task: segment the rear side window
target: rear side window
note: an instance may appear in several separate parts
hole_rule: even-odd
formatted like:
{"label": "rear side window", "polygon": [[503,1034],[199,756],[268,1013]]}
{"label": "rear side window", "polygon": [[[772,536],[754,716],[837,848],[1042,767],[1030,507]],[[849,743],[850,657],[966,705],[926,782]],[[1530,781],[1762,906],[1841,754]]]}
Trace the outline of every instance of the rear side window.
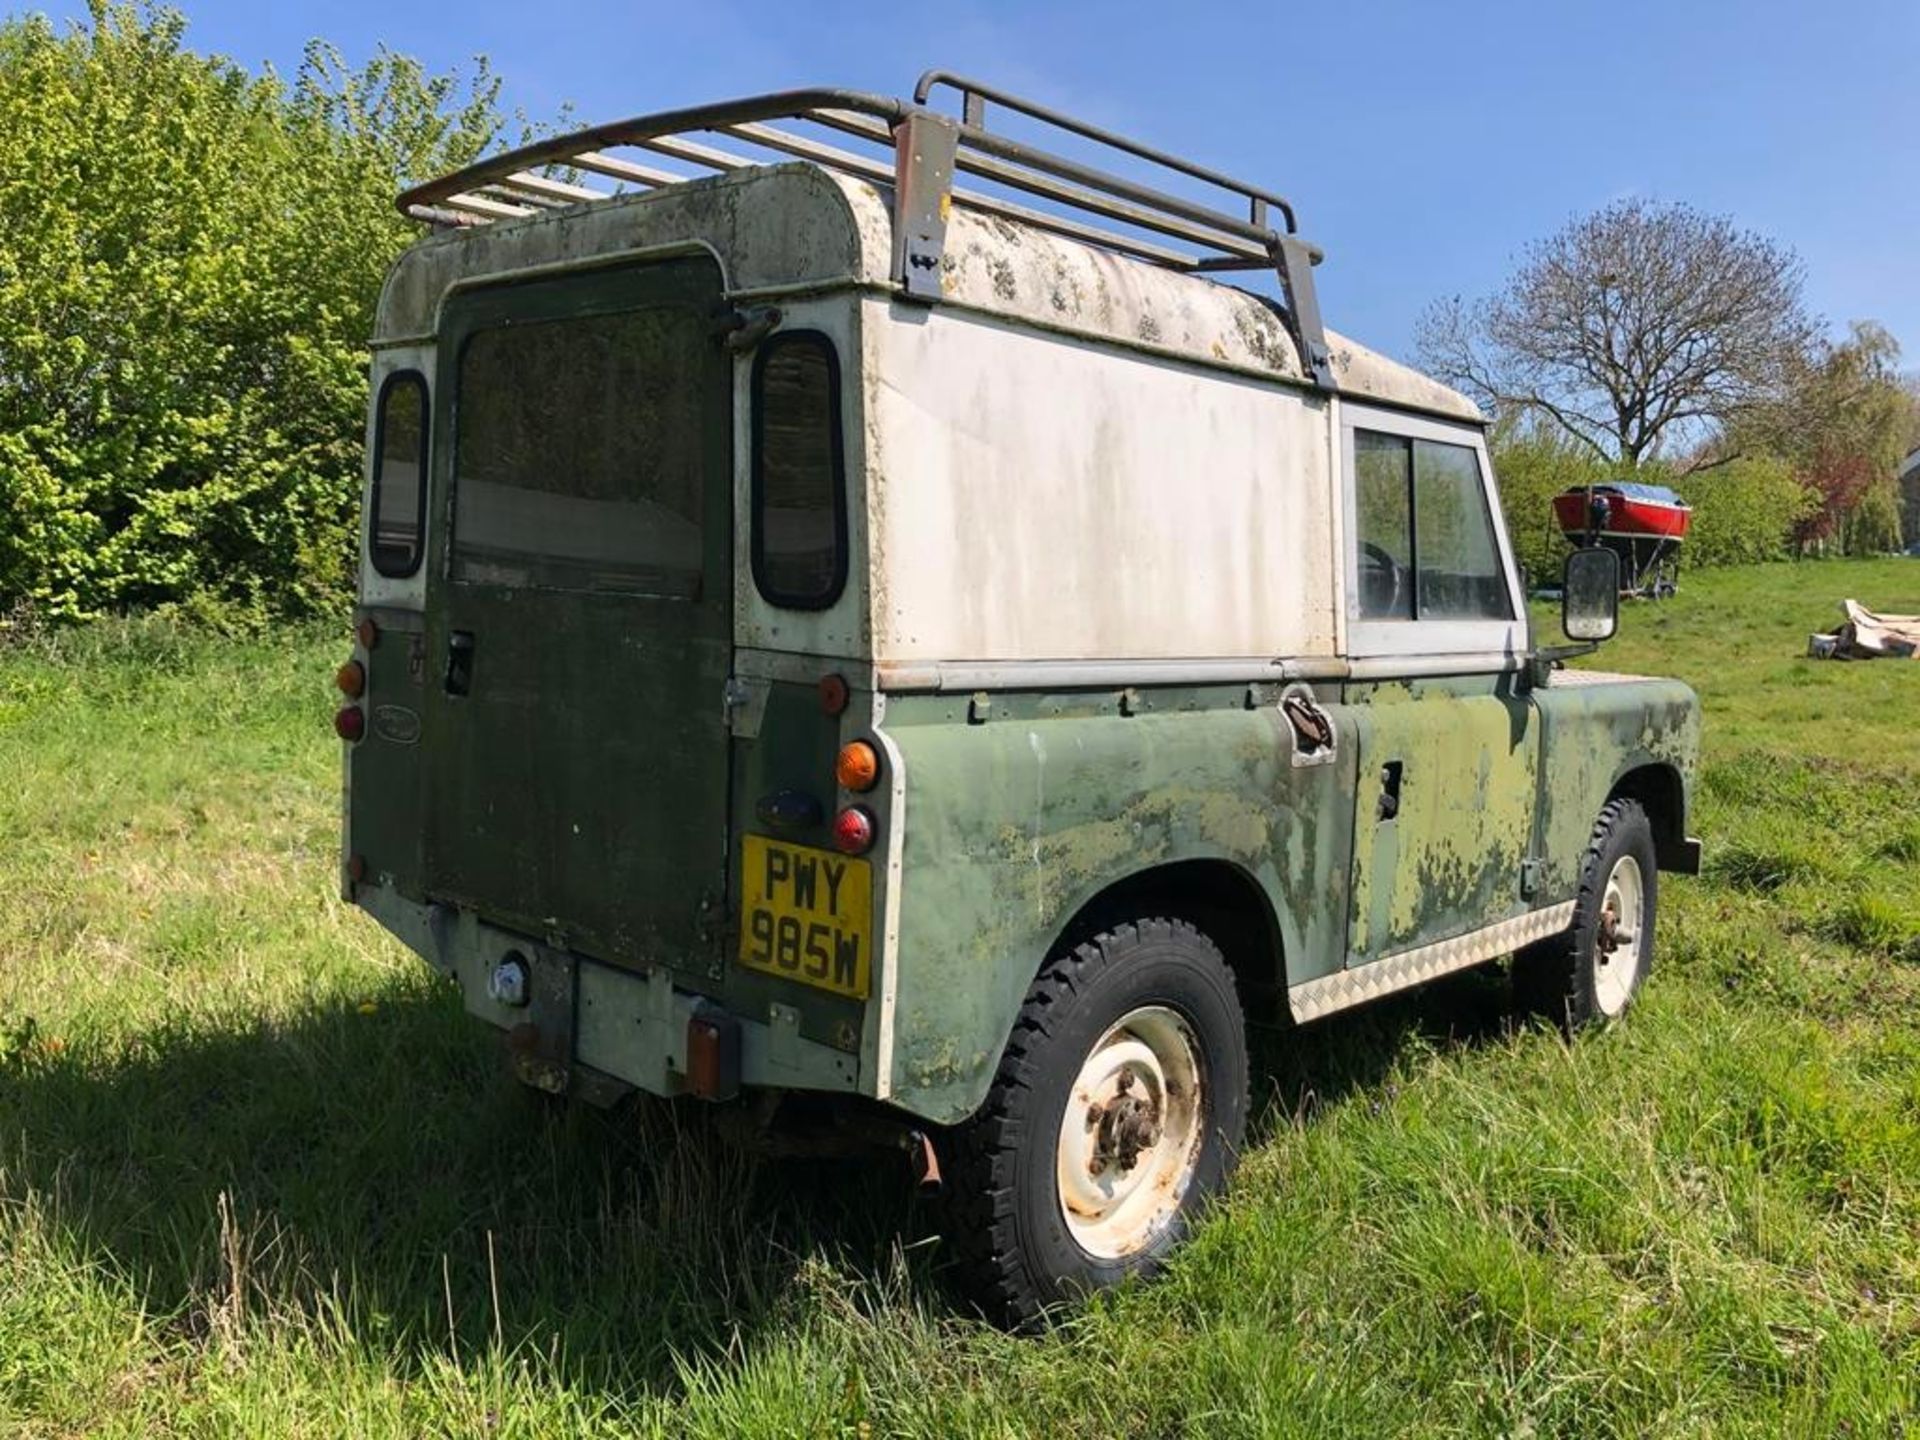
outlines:
{"label": "rear side window", "polygon": [[683,308],[657,308],[499,326],[472,334],[461,350],[457,398],[452,571],[455,580],[504,586],[624,593],[676,599],[698,599],[703,575],[704,412],[699,358],[708,342],[701,317]]}
{"label": "rear side window", "polygon": [[424,378],[416,372],[402,371],[389,376],[381,387],[376,414],[370,536],[371,561],[378,574],[402,579],[415,573],[422,557],[427,460],[427,390]]}
{"label": "rear side window", "polygon": [[832,343],[823,333],[798,331],[771,337],[756,354],[752,387],[752,566],[758,590],[772,604],[795,609],[822,609],[834,603],[844,587],[848,563],[839,366]]}
{"label": "rear side window", "polygon": [[1357,429],[1354,435],[1355,501],[1358,547],[1358,616],[1371,620],[1510,620],[1513,614],[1476,453],[1469,447]]}

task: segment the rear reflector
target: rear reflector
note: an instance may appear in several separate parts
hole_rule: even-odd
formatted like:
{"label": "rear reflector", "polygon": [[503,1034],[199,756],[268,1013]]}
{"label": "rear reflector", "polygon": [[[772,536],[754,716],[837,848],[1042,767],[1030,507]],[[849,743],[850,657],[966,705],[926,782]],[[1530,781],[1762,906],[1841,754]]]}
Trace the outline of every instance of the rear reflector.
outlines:
{"label": "rear reflector", "polygon": [[830,717],[836,717],[845,711],[850,701],[850,691],[847,681],[836,672],[821,677],[817,685],[822,712]]}
{"label": "rear reflector", "polygon": [[334,724],[336,732],[342,740],[355,743],[364,737],[366,723],[364,711],[357,706],[350,705],[342,708],[336,713]]}
{"label": "rear reflector", "polygon": [[741,1030],[738,1020],[730,1014],[713,1008],[704,1008],[689,1019],[686,1040],[686,1077],[688,1090],[696,1096],[710,1100],[730,1100],[739,1092],[741,1069]]}

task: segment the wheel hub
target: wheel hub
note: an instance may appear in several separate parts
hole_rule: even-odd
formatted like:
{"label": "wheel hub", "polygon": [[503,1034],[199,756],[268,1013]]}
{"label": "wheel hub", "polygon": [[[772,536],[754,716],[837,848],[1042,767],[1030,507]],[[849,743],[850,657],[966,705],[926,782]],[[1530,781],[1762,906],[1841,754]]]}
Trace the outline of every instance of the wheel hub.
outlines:
{"label": "wheel hub", "polygon": [[1601,949],[1610,955],[1617,951],[1621,943],[1619,932],[1619,917],[1617,911],[1617,899],[1610,895],[1608,903],[1599,920],[1598,933],[1598,942]]}
{"label": "wheel hub", "polygon": [[1619,857],[1609,874],[1595,928],[1594,949],[1594,996],[1602,1013],[1610,1018],[1624,1011],[1643,963],[1643,938],[1640,932],[1644,907],[1645,881],[1638,862],[1631,854]]}
{"label": "wheel hub", "polygon": [[1118,1096],[1109,1104],[1090,1107],[1089,1116],[1096,1118],[1097,1140],[1090,1168],[1097,1175],[1113,1167],[1123,1173],[1132,1170],[1142,1153],[1158,1144],[1163,1131],[1159,1105],[1153,1101],[1131,1093],[1135,1082],[1134,1073],[1130,1070],[1122,1072],[1117,1081]]}
{"label": "wheel hub", "polygon": [[1090,1050],[1068,1095],[1060,1123],[1056,1172],[1062,1216],[1075,1241],[1092,1255],[1115,1259],[1145,1248],[1172,1221],[1192,1181],[1205,1133],[1199,1046],[1185,1020],[1170,1009],[1154,1006],[1134,1010],[1109,1029]]}

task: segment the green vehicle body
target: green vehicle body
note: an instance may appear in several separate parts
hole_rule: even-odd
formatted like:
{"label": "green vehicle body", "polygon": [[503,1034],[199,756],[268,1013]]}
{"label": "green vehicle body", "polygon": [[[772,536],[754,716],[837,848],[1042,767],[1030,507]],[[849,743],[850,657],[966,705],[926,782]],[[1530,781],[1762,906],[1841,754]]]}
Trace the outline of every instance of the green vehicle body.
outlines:
{"label": "green vehicle body", "polygon": [[[1285,1013],[1287,991],[1344,971],[1349,928],[1362,954],[1458,935],[1571,900],[1594,817],[1611,796],[1632,793],[1647,802],[1672,865],[1693,868],[1683,829],[1698,737],[1697,702],[1677,681],[1622,679],[1605,685],[1541,686],[1516,695],[1484,680],[1324,684],[1314,687],[1337,732],[1334,764],[1294,768],[1291,729],[1277,710],[1233,686],[1154,693],[1129,714],[1119,695],[1010,696],[983,725],[967,726],[963,709],[928,701],[890,711],[890,728],[913,776],[907,855],[915,902],[904,930],[897,1062],[898,1103],[943,1122],[968,1115],[984,1093],[1040,955],[1109,918],[1170,908],[1212,928],[1247,992]],[[1405,756],[1399,816],[1379,819],[1377,777],[1357,773],[1356,754]]]}
{"label": "green vehicle body", "polygon": [[[1000,221],[949,231],[948,320],[903,303],[888,278],[884,203],[866,185],[804,164],[779,166],[426,239],[394,271],[376,339],[360,640],[362,735],[348,745],[342,890],[458,985],[472,1014],[504,1031],[521,1078],[555,1092],[733,1095],[739,1089],[864,1097],[936,1126],[962,1122],[982,1103],[1032,980],[1048,956],[1115,921],[1147,914],[1187,917],[1222,947],[1252,1012],[1307,1021],[1499,955],[1566,926],[1594,819],[1611,797],[1633,795],[1650,814],[1662,869],[1697,869],[1688,823],[1698,744],[1699,705],[1678,681],[1565,671],[1541,652],[1516,601],[1499,651],[1361,644],[1351,547],[1341,540],[1339,435],[1404,415],[1486,466],[1477,413],[1462,399],[1343,340],[1342,391],[1331,399],[1308,384],[1267,304],[1201,278],[1159,273]],[[1322,451],[1296,482],[1328,492],[1300,528],[1302,584],[1326,589],[1300,644],[1258,652],[1224,633],[1262,604],[1195,610],[1185,653],[1175,616],[1147,639],[1136,608],[1108,624],[993,611],[997,571],[953,585],[952,612],[913,599],[945,558],[899,552],[902,516],[941,484],[887,417],[914,366],[960,374],[966,345],[1087,369],[1089,397],[1007,417],[1002,445],[1039,443],[1132,374],[1280,412]],[[513,448],[542,423],[573,466],[640,436],[699,484],[680,578],[616,590],[546,572],[502,519],[499,555],[454,539],[532,462]],[[836,359],[832,406],[843,594],[822,608],[782,610],[761,589],[748,514],[757,501],[759,354],[780,334],[824,335]],[[874,819],[865,995],[742,964],[748,836],[833,854],[835,815],[858,804]],[[657,347],[633,362],[653,418],[644,425],[533,400],[513,426],[486,416],[487,335],[507,335],[499,370],[537,388],[556,351],[527,336],[599,335],[611,356]],[[413,570],[390,576],[372,562],[387,522],[379,472],[408,446],[388,402],[396,376],[425,387],[423,494]],[[880,777],[866,792],[838,783],[835,756],[856,740],[875,747]],[[970,565],[1031,567],[1057,533],[973,551]],[[965,635],[986,636],[970,653],[914,653],[915,635]],[[1115,604],[1140,605],[1122,553],[1111,567]],[[1519,594],[1495,505],[1498,580]],[[821,700],[829,676],[847,692],[838,714]],[[962,549],[980,518],[949,518]],[[1062,575],[1103,573],[1063,554]]]}

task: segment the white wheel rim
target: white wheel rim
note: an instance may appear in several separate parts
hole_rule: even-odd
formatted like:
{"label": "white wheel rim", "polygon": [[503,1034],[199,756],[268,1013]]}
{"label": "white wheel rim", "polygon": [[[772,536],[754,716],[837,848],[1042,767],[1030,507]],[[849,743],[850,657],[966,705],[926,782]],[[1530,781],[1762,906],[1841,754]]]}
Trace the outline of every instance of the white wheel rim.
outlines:
{"label": "white wheel rim", "polygon": [[1610,1018],[1624,1011],[1641,968],[1646,943],[1642,930],[1645,891],[1642,871],[1635,856],[1623,855],[1616,861],[1606,883],[1593,949],[1595,999],[1601,1011]]}
{"label": "white wheel rim", "polygon": [[1122,1018],[1091,1048],[1069,1092],[1057,1143],[1057,1180],[1062,1215],[1077,1245],[1094,1257],[1118,1260],[1150,1245],[1170,1224],[1191,1185],[1202,1146],[1206,1106],[1197,1042],[1185,1019],[1165,1007],[1141,1007]]}

